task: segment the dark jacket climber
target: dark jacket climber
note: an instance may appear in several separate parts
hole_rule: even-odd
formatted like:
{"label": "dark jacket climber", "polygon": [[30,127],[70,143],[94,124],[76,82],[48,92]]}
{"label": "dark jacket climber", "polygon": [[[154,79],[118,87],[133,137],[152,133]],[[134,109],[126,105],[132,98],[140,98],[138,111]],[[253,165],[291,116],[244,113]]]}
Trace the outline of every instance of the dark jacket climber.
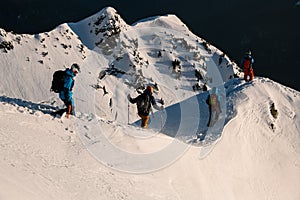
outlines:
{"label": "dark jacket climber", "polygon": [[165,108],[162,106],[158,106],[152,94],[153,93],[153,89],[151,86],[147,86],[146,90],[144,90],[144,92],[135,98],[131,98],[130,94],[129,96],[128,94],[128,100],[133,104],[137,103],[138,114],[141,118],[142,121],[141,126],[141,127],[146,128],[148,125],[149,120],[150,116],[149,116],[151,108],[151,104],[155,109],[159,110],[163,110]]}

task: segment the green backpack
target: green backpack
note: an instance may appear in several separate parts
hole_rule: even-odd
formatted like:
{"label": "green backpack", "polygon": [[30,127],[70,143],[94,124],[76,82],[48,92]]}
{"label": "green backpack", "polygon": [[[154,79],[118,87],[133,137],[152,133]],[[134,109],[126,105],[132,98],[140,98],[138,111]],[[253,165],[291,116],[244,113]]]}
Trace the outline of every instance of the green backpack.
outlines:
{"label": "green backpack", "polygon": [[209,105],[214,106],[216,106],[218,103],[217,95],[215,94],[210,94],[209,101]]}

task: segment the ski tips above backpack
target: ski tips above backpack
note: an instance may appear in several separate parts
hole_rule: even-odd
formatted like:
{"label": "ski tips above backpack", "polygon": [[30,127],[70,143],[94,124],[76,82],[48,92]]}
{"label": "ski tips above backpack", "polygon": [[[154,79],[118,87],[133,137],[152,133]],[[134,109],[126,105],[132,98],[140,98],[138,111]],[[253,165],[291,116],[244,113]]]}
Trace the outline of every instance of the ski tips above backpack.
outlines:
{"label": "ski tips above backpack", "polygon": [[52,83],[50,91],[52,91],[56,93],[58,93],[63,90],[64,82],[65,71],[61,70],[57,70],[59,71],[55,71],[53,75]]}

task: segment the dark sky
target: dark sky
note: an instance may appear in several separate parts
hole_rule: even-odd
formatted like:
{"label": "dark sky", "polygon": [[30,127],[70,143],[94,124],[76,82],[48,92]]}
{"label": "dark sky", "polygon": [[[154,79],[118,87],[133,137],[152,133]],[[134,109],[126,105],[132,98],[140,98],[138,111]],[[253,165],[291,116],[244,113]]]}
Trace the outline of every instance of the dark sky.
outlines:
{"label": "dark sky", "polygon": [[251,49],[256,62],[254,66],[255,75],[260,76],[268,77],[276,81],[300,91],[300,79],[297,73],[300,68],[300,7],[295,6],[296,1],[278,0],[216,0],[212,1],[204,0],[153,0],[149,1],[135,0],[71,0],[67,1],[63,0],[40,1],[34,0],[9,0],[11,1],[1,2],[0,21],[0,27],[8,31],[13,31],[17,33],[37,33],[51,30],[61,23],[68,22],[76,22],[93,14],[108,6],[114,7],[128,24],[132,24],[138,20],[155,15],[175,14],[197,35],[205,39],[224,52],[239,64],[243,55],[246,50]]}

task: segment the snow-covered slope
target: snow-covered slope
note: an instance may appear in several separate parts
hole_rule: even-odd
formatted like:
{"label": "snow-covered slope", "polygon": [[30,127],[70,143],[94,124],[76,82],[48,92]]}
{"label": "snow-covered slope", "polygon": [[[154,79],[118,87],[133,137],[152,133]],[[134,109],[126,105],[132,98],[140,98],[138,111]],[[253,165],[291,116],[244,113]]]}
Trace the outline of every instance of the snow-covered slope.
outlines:
{"label": "snow-covered slope", "polygon": [[[0,168],[1,172],[0,183],[2,189],[0,194],[2,199],[58,199],[93,199],[97,198],[112,199],[221,199],[225,196],[229,199],[269,199],[298,199],[299,193],[300,160],[299,127],[299,93],[265,78],[260,78],[249,84],[234,80],[228,83],[228,107],[233,103],[234,109],[228,112],[236,112],[236,117],[225,126],[222,138],[208,156],[203,159],[199,159],[200,149],[196,147],[190,147],[177,161],[170,163],[169,167],[151,173],[140,175],[133,175],[114,171],[118,166],[105,167],[87,151],[102,142],[99,135],[93,135],[93,127],[97,122],[110,133],[109,138],[112,143],[127,151],[138,153],[146,153],[159,151],[173,139],[161,133],[146,137],[141,130],[128,126],[96,120],[92,118],[88,120],[83,116],[74,121],[51,120],[51,116],[45,115],[29,102],[21,102],[14,99],[1,99],[1,121],[0,136],[1,151]],[[273,118],[269,109],[273,101],[279,113],[277,119]],[[79,131],[78,127],[84,127],[89,135]],[[82,137],[87,137],[85,142],[79,139],[78,134]],[[113,152],[107,156],[118,158]],[[120,158],[116,164],[123,165]]]}
{"label": "snow-covered slope", "polygon": [[[33,35],[18,35],[1,30],[0,35],[1,50],[0,55],[1,68],[0,101],[0,199],[225,199],[300,199],[300,159],[299,105],[300,97],[298,92],[267,79],[257,77],[253,82],[247,83],[236,77],[240,75],[237,65],[219,50],[194,34],[174,15],[160,16],[142,20],[130,26],[126,24],[113,8],[106,8],[98,13],[77,23],[63,24],[50,32]],[[56,95],[49,92],[52,75],[55,70],[70,66],[74,62],[79,63],[83,71],[76,77],[74,96],[77,111],[76,116],[70,120],[55,119],[48,113],[63,105]],[[150,130],[141,130],[137,124],[136,106],[128,105],[127,94],[135,96],[148,84],[155,86],[155,95],[157,99],[163,98],[166,103],[164,112],[156,112],[151,115]],[[207,128],[208,110],[205,102],[208,92],[203,91],[201,87],[205,82],[209,88],[216,86],[220,88],[223,99],[221,119],[216,127]],[[186,141],[199,132],[207,134],[206,142],[219,141],[214,145],[196,147],[187,145]],[[279,116],[273,117],[270,110],[273,102]],[[195,70],[201,74],[198,81],[195,75]],[[178,65],[172,66],[174,60],[180,61]],[[194,87],[197,83],[200,88]]]}
{"label": "snow-covered slope", "polygon": [[52,77],[53,71],[57,69],[70,66],[73,62],[77,62],[81,63],[85,57],[84,47],[76,36],[66,24],[62,24],[54,30],[50,32],[32,35],[22,35],[5,32],[2,28],[0,31],[0,44],[10,43],[13,49],[1,48],[0,59],[2,72],[0,76],[1,82],[0,93],[5,95],[38,101],[44,100],[49,98],[49,90]]}

